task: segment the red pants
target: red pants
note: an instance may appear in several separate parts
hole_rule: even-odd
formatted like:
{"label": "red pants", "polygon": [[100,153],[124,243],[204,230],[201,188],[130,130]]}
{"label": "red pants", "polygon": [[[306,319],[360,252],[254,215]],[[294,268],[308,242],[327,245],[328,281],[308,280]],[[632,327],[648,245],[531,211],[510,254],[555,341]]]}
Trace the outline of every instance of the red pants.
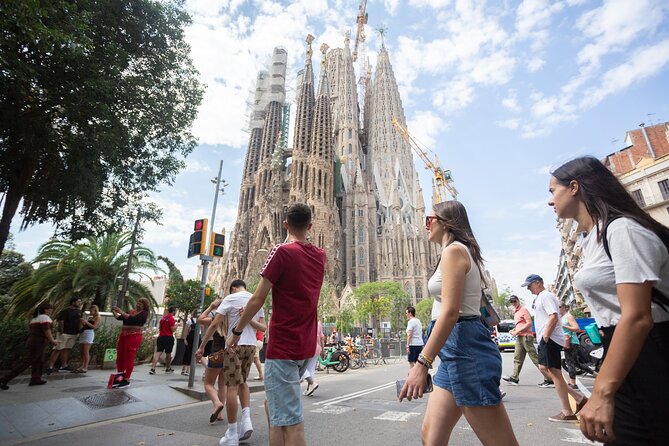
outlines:
{"label": "red pants", "polygon": [[116,362],[117,368],[117,372],[124,374],[124,379],[129,380],[134,368],[135,357],[138,349],[139,349],[142,339],[142,333],[132,333],[130,334],[121,334],[118,339],[117,346],[117,358]]}

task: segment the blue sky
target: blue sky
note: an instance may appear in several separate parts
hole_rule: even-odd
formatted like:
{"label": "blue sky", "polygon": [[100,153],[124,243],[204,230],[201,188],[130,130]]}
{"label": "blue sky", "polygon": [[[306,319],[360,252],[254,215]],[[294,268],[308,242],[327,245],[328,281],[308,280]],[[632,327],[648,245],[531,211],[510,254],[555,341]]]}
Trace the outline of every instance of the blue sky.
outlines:
{"label": "blue sky", "polygon": [[[601,158],[621,148],[625,133],[639,126],[669,121],[669,4],[663,0],[462,1],[450,0],[372,0],[368,1],[367,52],[373,67],[380,42],[375,28],[387,27],[385,41],[400,89],[410,132],[422,143],[438,154],[443,169],[451,169],[460,200],[466,205],[488,267],[501,288],[506,285],[526,299],[530,294],[519,286],[527,274],[538,273],[549,283],[556,275],[560,245],[554,212],[547,206],[549,171],[577,155],[591,154]],[[274,46],[283,45],[289,52],[289,98],[294,96],[295,73],[303,64],[305,35],[315,35],[314,49],[326,41],[330,47],[342,47],[344,31],[355,28],[358,0],[303,0],[292,2],[225,0],[187,0],[194,21],[187,32],[193,58],[208,89],[193,131],[201,142],[172,187],[166,187],[152,197],[165,211],[162,227],[149,226],[143,244],[175,261],[187,276],[195,276],[198,260],[184,258],[193,219],[210,216],[214,190],[209,180],[215,176],[220,158],[224,160],[223,178],[230,184],[220,199],[215,227],[233,228],[248,133],[244,133],[248,98],[257,72],[267,62]],[[52,233],[51,226],[37,226],[17,234],[18,218],[12,224],[17,249],[31,258]],[[429,173],[415,157],[427,203],[431,203]]]}

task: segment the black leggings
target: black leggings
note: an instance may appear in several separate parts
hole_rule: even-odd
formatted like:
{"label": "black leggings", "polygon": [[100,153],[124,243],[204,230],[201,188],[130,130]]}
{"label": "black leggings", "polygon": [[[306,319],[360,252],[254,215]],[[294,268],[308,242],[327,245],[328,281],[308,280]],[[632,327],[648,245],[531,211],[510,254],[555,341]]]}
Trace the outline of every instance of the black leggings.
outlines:
{"label": "black leggings", "polygon": [[[613,429],[617,440],[607,444],[614,445],[650,445],[665,446],[669,444],[669,322],[656,323],[646,339],[639,356],[615,396],[615,408]],[[605,350],[608,351],[615,327],[604,327],[602,340]]]}

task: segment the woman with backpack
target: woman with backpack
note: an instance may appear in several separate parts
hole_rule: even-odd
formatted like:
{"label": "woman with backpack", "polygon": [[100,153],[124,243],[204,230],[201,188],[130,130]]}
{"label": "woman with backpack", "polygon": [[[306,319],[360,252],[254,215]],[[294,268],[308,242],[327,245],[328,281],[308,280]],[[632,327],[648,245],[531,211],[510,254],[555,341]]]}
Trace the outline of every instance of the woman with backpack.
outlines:
{"label": "woman with backpack", "polygon": [[566,163],[552,173],[549,190],[552,196],[548,204],[554,208],[559,218],[573,218],[586,233],[582,243],[583,267],[575,274],[575,284],[584,297],[604,335],[603,340],[606,356],[594,385],[592,396],[580,413],[580,428],[587,438],[609,444],[632,445],[669,445],[669,387],[666,382],[669,371],[669,254],[669,230],[641,209],[614,175],[595,157],[581,157]]}

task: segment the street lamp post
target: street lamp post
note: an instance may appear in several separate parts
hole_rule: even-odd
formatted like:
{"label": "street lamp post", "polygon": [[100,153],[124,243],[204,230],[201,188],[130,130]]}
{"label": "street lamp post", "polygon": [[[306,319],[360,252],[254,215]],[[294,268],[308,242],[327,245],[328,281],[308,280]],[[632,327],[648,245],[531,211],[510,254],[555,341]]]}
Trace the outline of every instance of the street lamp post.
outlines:
{"label": "street lamp post", "polygon": [[[197,315],[199,316],[204,309],[205,291],[207,280],[209,262],[214,259],[209,255],[201,255],[200,257],[202,264],[202,272],[200,286],[200,301]],[[196,364],[195,359],[196,350],[199,345],[200,335],[200,325],[196,323],[195,328],[192,352],[191,353],[191,364],[189,376],[188,387],[190,388],[194,387],[195,367]],[[223,160],[220,161],[218,176],[216,179],[216,186],[210,226],[213,230],[214,226],[217,205],[218,195],[220,191]],[[203,234],[203,238],[202,243],[205,243],[205,246],[209,246],[209,242],[210,234]]]}

